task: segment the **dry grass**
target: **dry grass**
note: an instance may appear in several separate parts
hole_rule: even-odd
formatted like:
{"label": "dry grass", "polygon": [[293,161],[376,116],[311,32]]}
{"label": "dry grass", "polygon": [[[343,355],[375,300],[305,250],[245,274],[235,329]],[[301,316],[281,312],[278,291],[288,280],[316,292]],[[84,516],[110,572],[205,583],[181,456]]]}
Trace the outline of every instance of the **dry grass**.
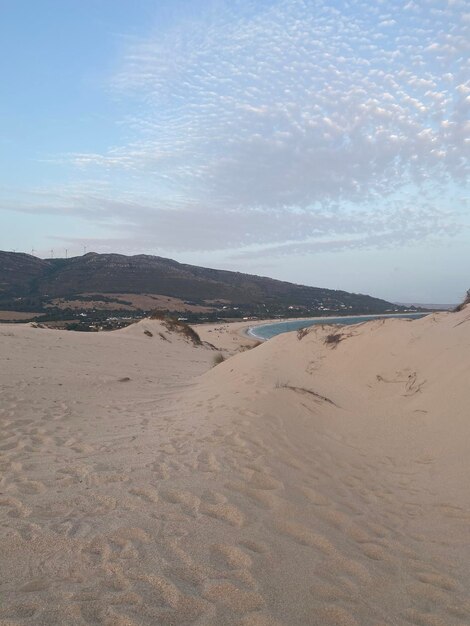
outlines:
{"label": "dry grass", "polygon": [[466,305],[470,304],[470,289],[469,289],[466,294],[466,296],[462,303],[459,304],[454,310],[454,312],[458,312],[462,310],[463,310]]}
{"label": "dry grass", "polygon": [[339,408],[337,404],[331,399],[316,392],[312,390],[301,387],[293,386],[286,383],[281,383],[277,382],[274,388],[281,388],[288,389],[295,392],[303,394],[307,394],[311,396],[318,402],[324,402],[330,404]]}
{"label": "dry grass", "polygon": [[258,341],[255,342],[251,344],[245,344],[240,346],[238,350],[239,352],[243,352],[248,351],[257,347],[263,343],[264,342]]}
{"label": "dry grass", "polygon": [[145,330],[144,333],[146,335],[150,337],[153,337],[153,333],[149,330]]}
{"label": "dry grass", "polygon": [[310,329],[307,327],[306,329],[305,327],[303,328],[298,329],[297,333],[297,337],[299,341],[303,339],[308,333]]}
{"label": "dry grass", "polygon": [[214,367],[219,364],[225,361],[225,357],[219,351],[213,358],[213,365]]}
{"label": "dry grass", "polygon": [[163,321],[167,319],[172,319],[165,313],[157,309],[156,309],[149,315],[149,319]]}
{"label": "dry grass", "polygon": [[187,324],[174,318],[167,316],[159,311],[155,311],[150,315],[150,319],[161,320],[163,324],[167,329],[168,331],[180,334],[186,339],[190,341],[196,346],[202,345],[202,341],[196,331]]}
{"label": "dry grass", "polygon": [[325,344],[333,348],[337,347],[337,346],[341,341],[345,339],[344,335],[340,333],[332,333],[328,335],[327,335],[324,341]]}

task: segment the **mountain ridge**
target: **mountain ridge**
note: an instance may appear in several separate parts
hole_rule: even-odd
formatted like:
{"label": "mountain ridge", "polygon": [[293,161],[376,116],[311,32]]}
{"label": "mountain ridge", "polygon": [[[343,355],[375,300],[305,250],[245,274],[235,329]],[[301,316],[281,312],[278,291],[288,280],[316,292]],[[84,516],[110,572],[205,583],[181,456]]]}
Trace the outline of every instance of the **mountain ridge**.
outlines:
{"label": "mountain ridge", "polygon": [[121,294],[154,294],[180,300],[187,304],[240,309],[245,313],[262,315],[291,313],[296,314],[322,312],[380,313],[405,310],[405,307],[367,295],[297,284],[256,275],[184,264],[168,258],[143,254],[130,256],[115,253],[101,254],[90,252],[82,256],[68,258],[42,259],[23,253],[0,251],[0,308],[26,305],[53,306],[59,298],[66,302],[72,298],[99,294],[120,301],[113,296]]}

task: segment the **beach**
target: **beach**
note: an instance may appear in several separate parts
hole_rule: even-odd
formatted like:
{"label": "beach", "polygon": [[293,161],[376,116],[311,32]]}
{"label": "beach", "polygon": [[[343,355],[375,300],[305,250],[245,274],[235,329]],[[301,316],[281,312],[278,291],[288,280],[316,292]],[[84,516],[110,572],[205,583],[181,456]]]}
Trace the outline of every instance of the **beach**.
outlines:
{"label": "beach", "polygon": [[[418,320],[381,319],[349,327],[322,326],[278,336],[261,344],[244,335],[251,322],[196,327],[202,343],[158,320],[145,320],[114,332],[78,333],[13,324],[0,325],[1,361],[0,626],[74,625],[137,626],[146,625],[311,626],[467,626],[470,622],[470,509],[469,480],[470,402],[470,309],[468,305],[456,313],[435,313]],[[218,353],[226,360],[214,366]]]}

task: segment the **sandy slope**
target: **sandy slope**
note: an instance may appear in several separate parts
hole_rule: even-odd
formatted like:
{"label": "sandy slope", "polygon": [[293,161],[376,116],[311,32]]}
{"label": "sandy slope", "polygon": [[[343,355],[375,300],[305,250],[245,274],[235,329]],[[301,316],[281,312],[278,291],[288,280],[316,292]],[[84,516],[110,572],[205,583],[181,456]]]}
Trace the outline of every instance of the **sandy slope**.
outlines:
{"label": "sandy slope", "polygon": [[325,343],[338,328],[314,327],[300,340],[296,333],[284,334],[209,370],[214,351],[170,334],[157,322],[143,322],[122,331],[90,335],[1,325],[1,544],[1,624],[101,624],[121,626],[143,624],[373,626],[395,625],[462,626],[470,624],[470,499],[469,480],[470,390],[470,309],[458,313],[433,315],[418,321],[386,320],[342,329],[339,343]]}
{"label": "sandy slope", "polygon": [[197,324],[193,326],[200,336],[202,340],[210,343],[217,347],[224,355],[232,355],[238,352],[242,352],[253,347],[258,345],[260,342],[247,334],[250,327],[267,323],[267,321],[254,321],[248,322],[243,322],[220,323],[214,324]]}

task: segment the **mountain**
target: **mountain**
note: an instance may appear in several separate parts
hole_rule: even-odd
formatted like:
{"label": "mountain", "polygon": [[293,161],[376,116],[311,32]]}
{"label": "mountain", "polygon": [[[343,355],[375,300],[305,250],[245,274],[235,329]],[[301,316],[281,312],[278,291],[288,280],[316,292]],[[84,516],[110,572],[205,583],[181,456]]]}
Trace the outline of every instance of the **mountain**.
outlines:
{"label": "mountain", "polygon": [[[402,311],[406,308],[371,296],[294,284],[269,278],[230,271],[211,269],[180,263],[170,259],[147,255],[126,256],[119,254],[102,254],[92,253],[67,259],[41,259],[24,253],[0,252],[0,309],[31,310],[66,308],[74,303],[72,308],[92,308],[85,302],[93,301],[93,308],[100,308],[97,302],[102,302],[106,310],[124,308],[131,310],[153,308],[148,302],[139,304],[134,296],[150,295],[157,302],[156,296],[165,296],[169,308],[184,311],[199,306],[200,310],[209,311],[213,309],[236,311],[255,315],[292,314],[319,314],[324,312],[381,313],[388,311]],[[158,305],[161,309],[166,307],[159,301]]]}

